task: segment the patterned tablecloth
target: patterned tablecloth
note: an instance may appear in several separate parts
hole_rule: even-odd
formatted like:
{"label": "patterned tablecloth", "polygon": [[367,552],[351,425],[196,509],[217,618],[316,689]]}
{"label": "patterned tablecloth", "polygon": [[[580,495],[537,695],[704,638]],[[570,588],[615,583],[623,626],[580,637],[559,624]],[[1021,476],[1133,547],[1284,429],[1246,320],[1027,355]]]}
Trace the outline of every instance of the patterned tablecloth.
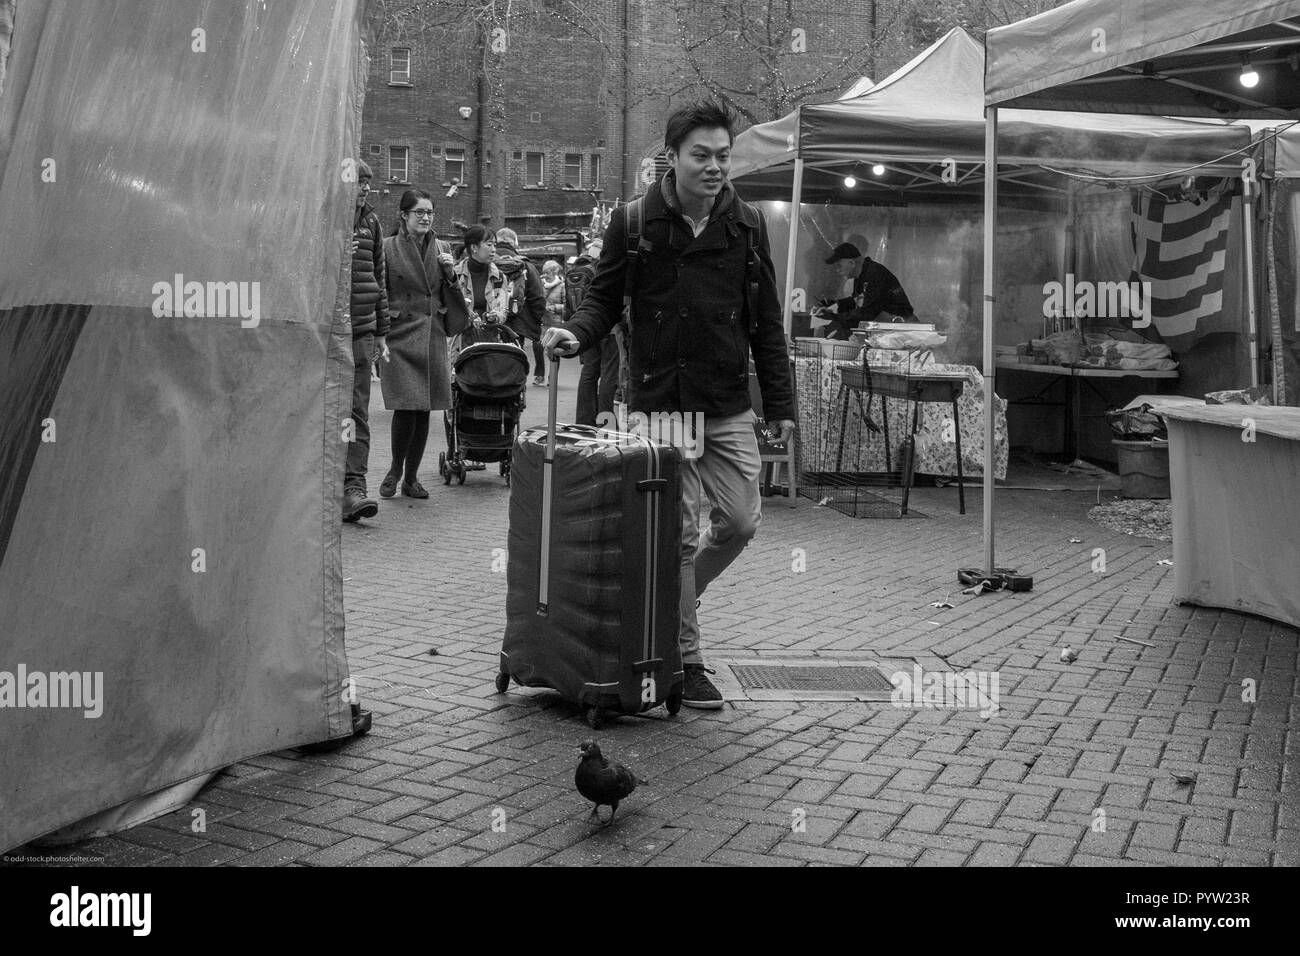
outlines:
{"label": "patterned tablecloth", "polygon": [[[794,360],[800,435],[800,467],[802,472],[834,472],[840,435],[841,405],[836,403],[840,381],[839,366],[860,364],[860,360],[837,360],[822,356],[798,356]],[[935,363],[928,354],[922,360],[911,359],[912,370],[964,371],[967,382],[958,401],[964,476],[978,476],[983,473],[984,377],[974,366]],[[916,436],[916,472],[926,474],[956,477],[956,454],[951,404],[922,402],[920,426]],[[871,431],[863,421],[855,398],[851,395],[840,472],[885,472],[884,434]],[[899,446],[911,431],[913,402],[891,398],[887,399],[892,466],[897,471]],[[995,395],[995,477],[1005,479],[1008,457],[1007,402]],[[868,357],[869,363],[906,371],[908,364],[893,362],[894,354],[872,350]],[[871,400],[870,416],[877,425],[881,425],[880,396]]]}

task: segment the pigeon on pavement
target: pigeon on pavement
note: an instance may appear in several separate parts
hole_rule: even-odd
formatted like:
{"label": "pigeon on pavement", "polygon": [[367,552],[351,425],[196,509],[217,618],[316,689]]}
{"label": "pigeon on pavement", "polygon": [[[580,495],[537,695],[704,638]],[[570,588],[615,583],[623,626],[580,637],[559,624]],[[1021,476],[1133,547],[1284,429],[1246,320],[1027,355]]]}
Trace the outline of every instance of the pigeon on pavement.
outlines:
{"label": "pigeon on pavement", "polygon": [[611,805],[611,816],[603,825],[607,826],[612,822],[620,802],[632,793],[638,785],[646,785],[646,781],[638,779],[631,770],[621,764],[609,761],[603,757],[599,747],[593,740],[587,740],[578,748],[582,758],[575,774],[575,783],[578,790],[585,798],[593,802],[592,817],[599,819],[598,809],[600,805]]}

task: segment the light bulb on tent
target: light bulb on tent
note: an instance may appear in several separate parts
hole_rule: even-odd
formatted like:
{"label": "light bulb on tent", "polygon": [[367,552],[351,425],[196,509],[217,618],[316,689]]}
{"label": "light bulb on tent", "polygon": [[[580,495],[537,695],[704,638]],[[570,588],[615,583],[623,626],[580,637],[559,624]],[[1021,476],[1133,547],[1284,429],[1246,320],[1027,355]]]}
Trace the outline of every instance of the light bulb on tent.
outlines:
{"label": "light bulb on tent", "polygon": [[875,164],[872,168],[873,174],[878,177],[883,176],[886,170],[884,164]]}
{"label": "light bulb on tent", "polygon": [[1259,82],[1259,75],[1252,66],[1248,57],[1243,57],[1242,71],[1240,77],[1240,81],[1243,86],[1247,88],[1254,88]]}
{"label": "light bulb on tent", "polygon": [[845,188],[852,189],[856,187],[857,183],[857,179],[852,175],[844,177],[844,184]]}

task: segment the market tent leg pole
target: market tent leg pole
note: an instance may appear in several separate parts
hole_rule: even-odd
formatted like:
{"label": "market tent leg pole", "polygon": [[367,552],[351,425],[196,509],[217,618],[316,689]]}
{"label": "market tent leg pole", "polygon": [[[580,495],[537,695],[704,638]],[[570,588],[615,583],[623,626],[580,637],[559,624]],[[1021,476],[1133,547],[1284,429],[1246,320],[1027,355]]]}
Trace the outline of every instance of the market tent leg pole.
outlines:
{"label": "market tent leg pole", "polygon": [[995,461],[994,446],[995,424],[995,371],[993,330],[994,312],[996,212],[997,200],[997,108],[987,108],[986,113],[984,215],[983,334],[984,417],[983,483],[983,522],[985,573],[992,576],[994,572],[994,484]]}
{"label": "market tent leg pole", "polygon": [[1264,202],[1265,219],[1264,228],[1265,244],[1264,259],[1267,276],[1270,330],[1272,350],[1273,401],[1275,405],[1285,404],[1286,388],[1285,367],[1278,287],[1275,229],[1277,225],[1277,210],[1279,195],[1278,180],[1270,180],[1262,186],[1267,198]]}
{"label": "market tent leg pole", "polygon": [[793,290],[799,223],[799,212],[803,182],[804,160],[798,156],[795,161],[793,188],[790,211],[790,230],[787,255],[783,315],[785,334],[789,337],[792,330]]}
{"label": "market tent leg pole", "polygon": [[1254,217],[1253,213],[1255,188],[1248,181],[1245,185],[1242,200],[1242,211],[1244,266],[1248,321],[1250,372],[1250,385],[1255,388],[1259,383],[1259,340],[1256,304],[1254,242]]}

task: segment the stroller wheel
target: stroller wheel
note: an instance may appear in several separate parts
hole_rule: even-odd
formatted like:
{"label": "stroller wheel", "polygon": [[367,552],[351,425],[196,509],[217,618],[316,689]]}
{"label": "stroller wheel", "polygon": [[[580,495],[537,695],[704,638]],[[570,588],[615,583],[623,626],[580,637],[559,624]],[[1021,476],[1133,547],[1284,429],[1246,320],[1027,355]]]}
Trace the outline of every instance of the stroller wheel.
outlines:
{"label": "stroller wheel", "polygon": [[467,470],[466,466],[462,463],[459,467],[457,477],[458,485],[464,485],[466,478]]}
{"label": "stroller wheel", "polygon": [[445,485],[450,485],[452,474],[452,469],[447,461],[445,453],[440,453],[439,458],[439,472],[443,479]]}

